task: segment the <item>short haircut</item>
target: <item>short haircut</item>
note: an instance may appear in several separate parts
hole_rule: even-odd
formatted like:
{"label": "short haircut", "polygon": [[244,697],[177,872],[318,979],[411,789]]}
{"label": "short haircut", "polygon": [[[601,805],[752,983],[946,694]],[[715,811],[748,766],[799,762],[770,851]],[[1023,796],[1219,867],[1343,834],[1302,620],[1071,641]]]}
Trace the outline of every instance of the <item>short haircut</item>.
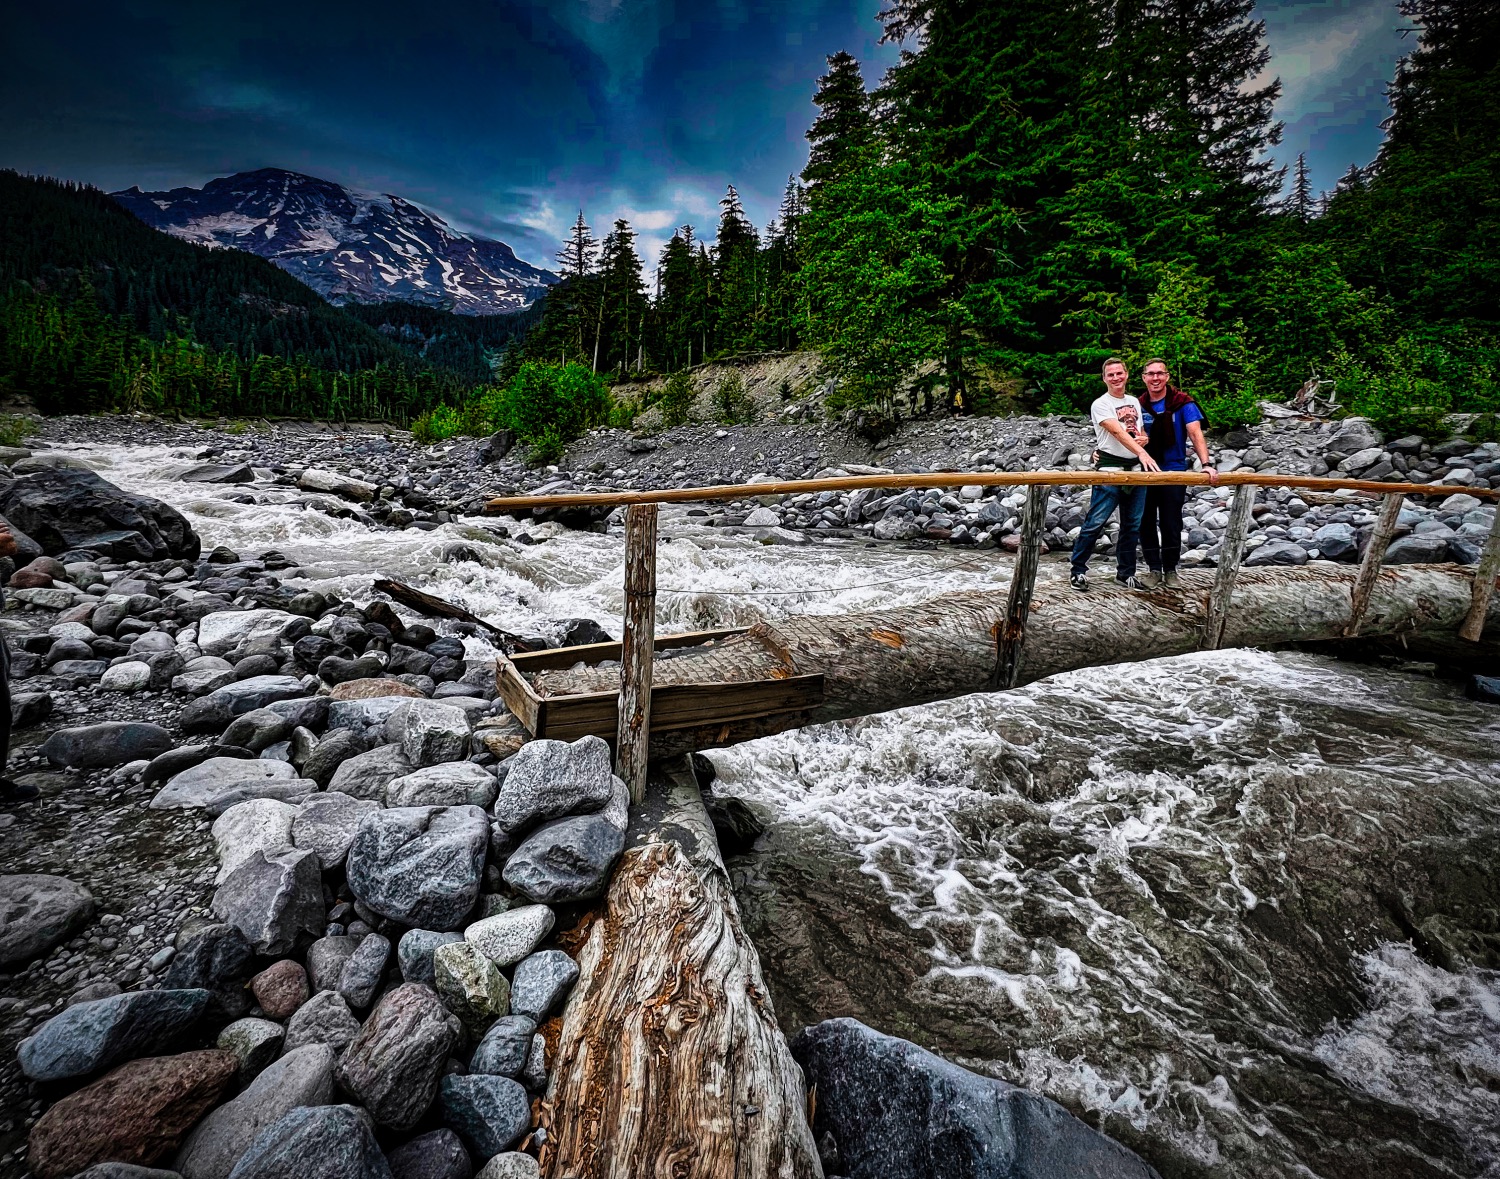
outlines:
{"label": "short haircut", "polygon": [[1105,361],[1101,367],[1101,374],[1106,371],[1110,367],[1114,365],[1118,365],[1128,371],[1128,367],[1123,360],[1118,357],[1111,357]]}
{"label": "short haircut", "polygon": [[1145,364],[1142,369],[1147,368],[1154,364],[1159,364],[1170,373],[1170,366],[1163,358],[1157,357],[1151,357]]}

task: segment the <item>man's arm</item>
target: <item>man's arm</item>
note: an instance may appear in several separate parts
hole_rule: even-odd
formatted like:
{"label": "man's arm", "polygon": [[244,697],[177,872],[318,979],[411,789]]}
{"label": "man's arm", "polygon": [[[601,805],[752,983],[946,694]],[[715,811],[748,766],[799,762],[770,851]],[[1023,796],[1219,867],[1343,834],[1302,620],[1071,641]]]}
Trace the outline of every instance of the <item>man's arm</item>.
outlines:
{"label": "man's arm", "polygon": [[1201,422],[1197,421],[1187,423],[1187,432],[1204,472],[1209,476],[1210,485],[1217,485],[1219,478],[1218,472],[1211,464],[1208,447],[1203,432]]}
{"label": "man's arm", "polygon": [[1100,424],[1104,430],[1120,441],[1138,457],[1146,471],[1159,472],[1160,467],[1144,448],[1124,428],[1116,418],[1101,418]]}

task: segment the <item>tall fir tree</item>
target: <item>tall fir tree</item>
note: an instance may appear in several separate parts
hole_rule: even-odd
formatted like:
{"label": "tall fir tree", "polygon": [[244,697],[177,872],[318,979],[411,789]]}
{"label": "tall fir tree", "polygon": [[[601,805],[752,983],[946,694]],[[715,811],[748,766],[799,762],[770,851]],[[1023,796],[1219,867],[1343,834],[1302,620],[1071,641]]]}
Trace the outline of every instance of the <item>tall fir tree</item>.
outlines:
{"label": "tall fir tree", "polygon": [[809,160],[801,176],[810,189],[845,178],[860,167],[872,151],[875,141],[875,129],[870,100],[858,61],[849,53],[841,51],[827,58],[828,73],[820,77],[813,101],[820,111],[806,135],[811,145]]}
{"label": "tall fir tree", "polygon": [[1306,224],[1315,216],[1317,210],[1310,177],[1307,166],[1305,152],[1298,154],[1293,170],[1292,188],[1284,204],[1285,212],[1299,223]]}

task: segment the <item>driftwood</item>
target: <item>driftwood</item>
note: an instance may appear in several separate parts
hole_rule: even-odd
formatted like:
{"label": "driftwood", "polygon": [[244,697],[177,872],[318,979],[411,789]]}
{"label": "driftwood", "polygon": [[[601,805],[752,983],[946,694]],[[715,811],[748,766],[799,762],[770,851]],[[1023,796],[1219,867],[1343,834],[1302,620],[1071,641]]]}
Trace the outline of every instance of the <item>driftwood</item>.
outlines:
{"label": "driftwood", "polygon": [[806,1116],[805,1082],[777,1025],[754,948],[744,931],[715,839],[687,758],[681,758],[653,778],[645,805],[632,813],[631,842],[613,875],[602,913],[596,918],[578,958],[581,974],[566,1006],[557,1055],[540,1117],[548,1132],[541,1154],[542,1172],[551,1179],[819,1179],[822,1174]]}
{"label": "driftwood", "polygon": [[459,606],[403,583],[388,579],[375,579],[372,587],[426,617],[443,618],[475,624],[500,639],[506,650],[513,651],[529,651],[536,648],[524,638],[499,628]]}
{"label": "driftwood", "polygon": [[[799,673],[824,676],[823,702],[804,714],[652,734],[653,757],[742,740],[807,723],[855,717],[986,690],[994,672],[996,632],[1006,615],[1007,591],[952,592],[916,605],[838,616],[804,616],[760,624],[718,646],[721,659],[739,642],[749,647],[770,643],[789,653]],[[1213,571],[1182,571],[1179,587],[1144,592],[1105,588],[1080,594],[1059,580],[1038,586],[1032,602],[1017,683],[1025,683],[1062,671],[1187,653],[1198,649],[1208,618]],[[1219,647],[1283,646],[1340,639],[1350,620],[1354,568],[1294,568],[1254,567],[1240,569]],[[1500,655],[1500,595],[1487,604],[1487,637],[1478,644],[1457,644],[1457,631],[1471,606],[1473,573],[1455,565],[1398,565],[1381,568],[1361,624],[1361,640],[1396,640],[1416,651],[1424,645],[1450,652],[1462,649],[1477,666]]]}
{"label": "driftwood", "polygon": [[620,661],[620,681],[616,735],[616,771],[629,787],[632,803],[639,805],[644,799],[647,780],[655,629],[657,523],[657,505],[632,505],[626,511],[626,558],[624,596],[625,622]]}

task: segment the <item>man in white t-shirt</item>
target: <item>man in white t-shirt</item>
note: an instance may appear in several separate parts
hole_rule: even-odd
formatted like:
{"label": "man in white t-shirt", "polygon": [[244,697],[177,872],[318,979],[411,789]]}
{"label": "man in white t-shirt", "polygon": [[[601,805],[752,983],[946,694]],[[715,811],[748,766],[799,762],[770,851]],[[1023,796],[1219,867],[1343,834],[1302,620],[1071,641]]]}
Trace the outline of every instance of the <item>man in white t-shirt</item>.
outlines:
{"label": "man in white t-shirt", "polygon": [[[1101,368],[1106,391],[1090,406],[1100,469],[1160,471],[1160,467],[1144,448],[1147,438],[1139,400],[1125,392],[1129,376],[1124,362],[1112,357]],[[1083,592],[1087,589],[1087,565],[1098,538],[1117,507],[1120,513],[1120,525],[1116,548],[1117,582],[1129,589],[1145,588],[1135,577],[1138,538],[1145,505],[1145,487],[1114,485],[1097,485],[1092,488],[1088,513],[1071,554],[1071,586]]]}

